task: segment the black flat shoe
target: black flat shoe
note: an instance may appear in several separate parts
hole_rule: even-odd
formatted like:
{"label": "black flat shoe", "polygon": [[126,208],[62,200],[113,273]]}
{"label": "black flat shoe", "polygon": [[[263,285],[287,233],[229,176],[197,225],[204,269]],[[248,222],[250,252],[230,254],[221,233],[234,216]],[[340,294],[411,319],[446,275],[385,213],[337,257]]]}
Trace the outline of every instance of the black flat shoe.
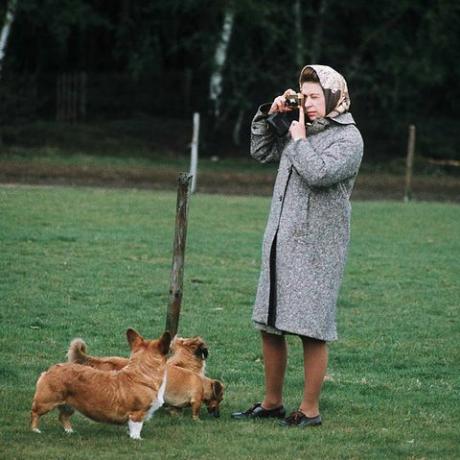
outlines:
{"label": "black flat shoe", "polygon": [[285,418],[285,410],[283,406],[277,408],[271,409],[264,409],[260,403],[257,403],[249,409],[244,412],[236,412],[231,414],[232,419],[248,419],[271,418]]}
{"label": "black flat shoe", "polygon": [[308,417],[300,411],[293,411],[288,417],[281,421],[280,420],[280,425],[286,427],[296,427],[318,426],[322,424],[321,416],[319,415],[315,417]]}

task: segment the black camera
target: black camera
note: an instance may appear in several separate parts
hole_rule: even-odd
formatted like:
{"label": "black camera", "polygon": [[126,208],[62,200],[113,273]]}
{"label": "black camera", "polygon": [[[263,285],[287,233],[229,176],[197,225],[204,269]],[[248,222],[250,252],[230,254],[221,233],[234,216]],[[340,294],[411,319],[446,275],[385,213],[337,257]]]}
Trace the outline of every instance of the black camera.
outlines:
{"label": "black camera", "polygon": [[288,131],[292,121],[299,119],[299,109],[295,109],[288,112],[277,112],[269,115],[266,121],[269,127],[277,136],[281,137],[285,135]]}

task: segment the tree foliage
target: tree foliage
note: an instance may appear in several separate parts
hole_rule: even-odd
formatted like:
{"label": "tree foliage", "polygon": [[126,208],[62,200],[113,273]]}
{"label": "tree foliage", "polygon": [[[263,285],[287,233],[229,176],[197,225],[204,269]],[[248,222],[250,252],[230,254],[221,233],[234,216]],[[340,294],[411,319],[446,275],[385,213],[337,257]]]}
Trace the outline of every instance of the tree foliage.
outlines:
{"label": "tree foliage", "polygon": [[[181,91],[188,85],[190,102],[188,110],[209,111],[206,91],[213,68],[214,53],[226,9],[231,7],[235,13],[235,21],[224,70],[224,99],[217,127],[226,129],[237,120],[249,120],[257,105],[270,100],[288,87],[296,88],[300,61],[329,64],[344,74],[348,81],[352,98],[352,110],[368,136],[375,151],[393,149],[403,141],[408,123],[415,123],[422,128],[421,144],[429,155],[455,155],[458,117],[454,105],[460,94],[458,86],[460,67],[456,65],[460,51],[460,2],[453,0],[383,0],[379,2],[327,0],[147,0],[20,0],[15,24],[10,41],[5,64],[10,74],[26,73],[37,75],[73,70],[84,70],[90,74],[101,72],[127,74],[134,82],[150,78],[159,93],[175,90]],[[4,17],[4,7],[2,2],[0,12]],[[177,106],[171,112],[178,114]]]}

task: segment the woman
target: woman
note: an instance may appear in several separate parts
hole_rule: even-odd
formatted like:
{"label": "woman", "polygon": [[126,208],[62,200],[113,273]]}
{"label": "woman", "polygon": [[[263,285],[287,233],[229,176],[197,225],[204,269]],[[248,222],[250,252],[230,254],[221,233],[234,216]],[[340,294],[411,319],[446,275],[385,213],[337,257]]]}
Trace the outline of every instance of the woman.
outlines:
{"label": "woman", "polygon": [[[295,92],[290,90],[275,98],[271,106],[261,106],[251,125],[251,155],[260,162],[280,161],[267,227],[264,234],[261,272],[253,314],[254,326],[261,331],[264,360],[265,382],[265,398],[246,411],[231,414],[237,419],[274,417],[285,419],[280,423],[285,426],[309,426],[321,424],[319,405],[321,386],[326,373],[328,357],[327,342],[336,340],[336,303],[344,269],[349,238],[351,206],[349,200],[363,154],[363,142],[352,116],[348,111],[350,103],[346,81],[338,72],[328,66],[308,65],[302,69],[299,82],[303,100],[299,112],[299,119],[292,122],[286,135],[279,137],[270,128],[267,119],[272,114],[292,111],[286,102],[286,96]],[[287,359],[286,333],[301,337],[304,354],[304,393],[299,408],[286,418],[282,400],[282,391]]]}

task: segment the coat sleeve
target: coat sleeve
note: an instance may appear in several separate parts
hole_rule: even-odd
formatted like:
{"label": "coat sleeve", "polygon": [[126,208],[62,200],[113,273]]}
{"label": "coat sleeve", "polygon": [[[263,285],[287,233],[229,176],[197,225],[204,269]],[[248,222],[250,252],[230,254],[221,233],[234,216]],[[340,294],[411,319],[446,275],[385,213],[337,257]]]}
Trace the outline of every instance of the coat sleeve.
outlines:
{"label": "coat sleeve", "polygon": [[341,132],[338,133],[337,140],[320,150],[314,147],[309,138],[298,140],[289,144],[285,152],[294,168],[301,177],[307,182],[309,186],[318,187],[330,186],[353,176],[357,174],[361,161],[363,153],[363,143],[361,135],[355,126],[347,126],[338,128]]}
{"label": "coat sleeve", "polygon": [[285,140],[275,135],[270,129],[266,121],[270,104],[265,104],[261,106],[253,119],[251,126],[251,132],[250,153],[252,157],[262,163],[266,163],[274,161],[279,161],[283,149],[285,144]]}

